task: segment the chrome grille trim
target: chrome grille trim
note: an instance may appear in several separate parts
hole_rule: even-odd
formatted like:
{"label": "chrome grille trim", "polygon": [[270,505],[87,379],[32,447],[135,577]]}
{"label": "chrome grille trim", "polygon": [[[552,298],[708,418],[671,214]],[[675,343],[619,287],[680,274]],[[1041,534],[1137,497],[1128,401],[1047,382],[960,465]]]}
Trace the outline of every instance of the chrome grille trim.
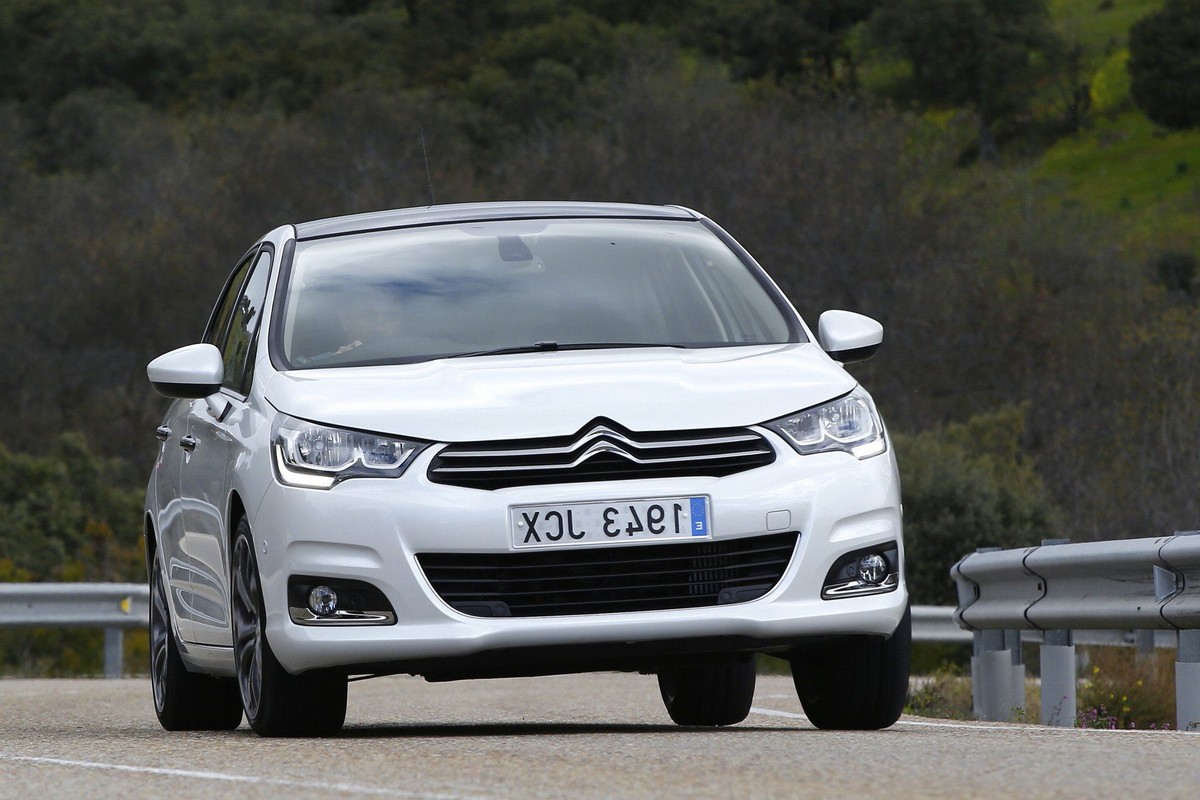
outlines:
{"label": "chrome grille trim", "polygon": [[776,455],[765,437],[747,428],[695,431],[634,433],[604,419],[595,420],[574,436],[531,440],[448,445],[435,455],[427,472],[431,482],[484,489],[551,483],[690,476],[724,476],[772,463]]}
{"label": "chrome grille trim", "polygon": [[493,449],[459,450],[442,453],[445,458],[459,458],[497,457],[506,455],[521,456],[559,455],[570,453],[582,445],[598,439],[605,438],[639,449],[660,449],[676,447],[698,447],[711,445],[761,441],[762,437],[752,432],[748,432],[721,437],[712,437],[676,440],[660,442],[647,441],[639,442],[603,426],[599,426],[593,429],[581,439],[575,441],[569,445],[555,447],[521,448],[506,451]]}
{"label": "chrome grille trim", "polygon": [[[674,457],[650,458],[639,458],[628,453],[600,446],[592,448],[569,464],[548,464],[538,467],[547,470],[565,470],[575,468],[595,455],[607,452],[620,453],[634,463],[647,465],[676,463],[682,460],[697,461],[727,458],[750,458],[761,454],[758,450],[729,454],[711,454],[695,455],[685,459]],[[504,466],[455,467],[439,467],[437,471],[441,474],[480,472],[497,472],[527,470],[526,466],[514,465]]]}

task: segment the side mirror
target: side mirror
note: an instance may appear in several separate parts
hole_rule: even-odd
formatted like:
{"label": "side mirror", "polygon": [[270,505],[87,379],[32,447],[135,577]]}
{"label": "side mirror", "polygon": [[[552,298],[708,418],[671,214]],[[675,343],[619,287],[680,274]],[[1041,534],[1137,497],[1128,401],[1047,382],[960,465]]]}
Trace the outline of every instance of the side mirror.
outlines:
{"label": "side mirror", "polygon": [[852,312],[841,310],[828,310],[821,315],[818,324],[818,339],[821,346],[831,358],[842,363],[849,363],[867,360],[878,350],[883,340],[883,326],[872,318]]}
{"label": "side mirror", "polygon": [[213,344],[194,344],[171,351],[153,360],[147,367],[148,378],[156,390],[167,397],[191,399],[208,397],[220,390],[224,375],[224,365],[221,353]]}

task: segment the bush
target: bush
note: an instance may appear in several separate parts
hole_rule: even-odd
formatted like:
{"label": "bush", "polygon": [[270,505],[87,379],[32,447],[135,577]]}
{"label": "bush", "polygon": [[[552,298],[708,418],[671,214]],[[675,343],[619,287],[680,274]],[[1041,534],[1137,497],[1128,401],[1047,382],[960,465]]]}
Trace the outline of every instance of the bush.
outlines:
{"label": "bush", "polygon": [[969,421],[913,436],[894,436],[901,477],[905,522],[906,573],[913,604],[956,605],[957,595],[948,571],[958,559],[984,545],[1007,548],[1039,544],[1043,538],[1055,538],[1059,533],[1058,512],[1029,460],[1022,453],[1025,407],[1009,407],[993,413],[976,416]]}
{"label": "bush", "polygon": [[1129,39],[1130,59],[1127,66],[1131,79],[1131,93],[1136,104],[1153,122],[1172,128],[1185,128],[1200,125],[1200,47],[1200,0],[1168,0],[1163,9],[1142,19],[1131,28]]}
{"label": "bush", "polygon": [[[141,533],[141,494],[121,460],[97,458],[81,435],[62,435],[42,457],[13,453],[0,443],[0,582],[59,581],[145,581]],[[0,629],[0,674],[41,677],[101,674],[104,663],[104,632],[98,629]],[[132,631],[125,637],[126,671],[144,672],[148,656],[148,640],[145,631]]]}
{"label": "bush", "polygon": [[1167,729],[1172,727],[1176,716],[1174,672],[1174,652],[1157,652],[1145,660],[1139,659],[1133,648],[1099,647],[1088,651],[1090,665],[1078,687],[1076,726],[1112,729]]}
{"label": "bush", "polygon": [[973,706],[971,682],[969,676],[965,676],[952,667],[944,667],[937,670],[932,675],[916,677],[912,682],[904,713],[924,717],[962,720],[973,719]]}
{"label": "bush", "polygon": [[123,462],[95,457],[81,435],[63,435],[44,456],[16,455],[0,444],[0,581],[142,581],[145,575],[141,539],[141,491],[130,488]]}

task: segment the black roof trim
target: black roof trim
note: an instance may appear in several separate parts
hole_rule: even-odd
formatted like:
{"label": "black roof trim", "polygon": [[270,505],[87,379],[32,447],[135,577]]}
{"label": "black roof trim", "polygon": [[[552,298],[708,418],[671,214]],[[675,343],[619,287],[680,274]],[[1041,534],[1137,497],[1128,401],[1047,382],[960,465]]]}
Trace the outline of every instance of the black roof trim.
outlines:
{"label": "black roof trim", "polygon": [[453,204],[372,212],[331,218],[295,224],[296,240],[309,240],[363,232],[441,224],[499,220],[553,218],[628,218],[698,220],[701,216],[680,206],[662,206],[616,203],[552,202],[498,202]]}

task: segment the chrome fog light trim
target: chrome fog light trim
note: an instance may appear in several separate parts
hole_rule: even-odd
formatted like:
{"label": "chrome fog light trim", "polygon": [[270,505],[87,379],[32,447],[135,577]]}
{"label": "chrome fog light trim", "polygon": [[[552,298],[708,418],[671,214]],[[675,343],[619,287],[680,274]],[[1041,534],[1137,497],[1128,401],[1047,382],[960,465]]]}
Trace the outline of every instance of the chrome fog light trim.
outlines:
{"label": "chrome fog light trim", "polygon": [[300,625],[330,626],[394,625],[398,617],[386,596],[376,587],[362,580],[305,575],[292,575],[288,581],[288,596],[289,616],[293,623]]}
{"label": "chrome fog light trim", "polygon": [[900,566],[897,545],[893,542],[853,551],[839,558],[827,575],[822,587],[821,598],[828,600],[884,593],[894,591],[900,584]]}
{"label": "chrome fog light trim", "polygon": [[307,608],[293,607],[289,608],[291,621],[296,624],[317,626],[326,625],[391,625],[396,623],[396,615],[389,611],[365,611],[339,610],[326,615],[317,615]]}

